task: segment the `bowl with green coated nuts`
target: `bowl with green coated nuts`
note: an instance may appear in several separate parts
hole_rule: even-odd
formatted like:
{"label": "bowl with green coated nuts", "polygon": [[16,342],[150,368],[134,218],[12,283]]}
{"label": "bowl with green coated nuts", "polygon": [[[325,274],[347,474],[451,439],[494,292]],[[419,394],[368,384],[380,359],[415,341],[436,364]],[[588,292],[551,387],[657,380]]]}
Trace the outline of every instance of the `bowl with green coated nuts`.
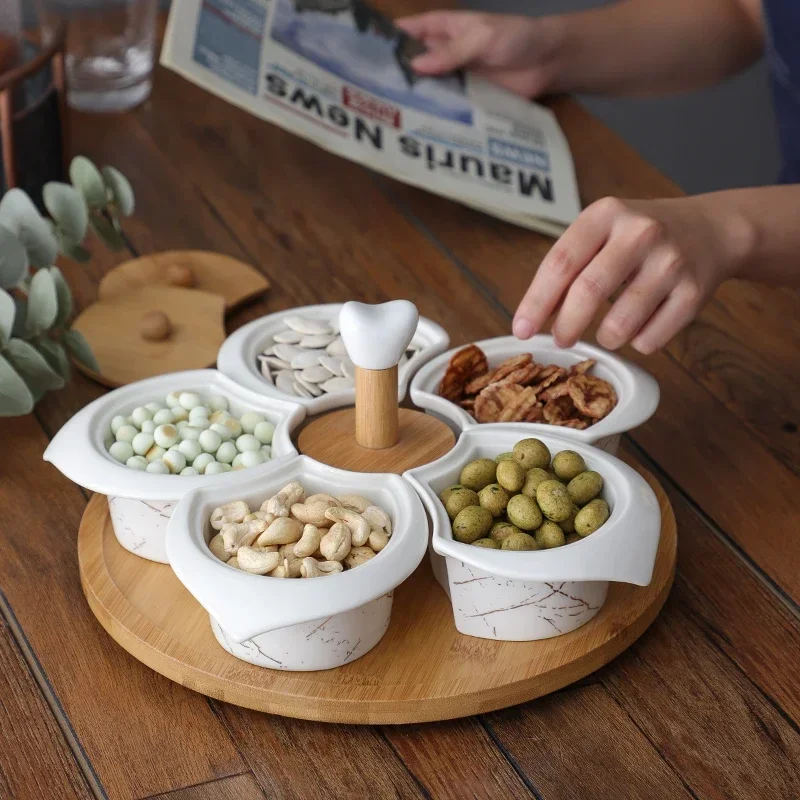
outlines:
{"label": "bowl with green coated nuts", "polygon": [[87,489],[109,496],[109,514],[116,535],[122,546],[141,557],[167,564],[165,545],[166,526],[173,507],[186,492],[206,482],[234,482],[241,469],[267,471],[287,456],[297,454],[290,434],[306,414],[302,406],[259,396],[235,384],[216,370],[198,370],[164,375],[130,384],[102,396],[70,419],[54,438],[43,456],[72,480]]}
{"label": "bowl with green coated nuts", "polygon": [[573,631],[591,620],[604,605],[610,581],[647,585],[652,576],[661,528],[660,510],[654,494],[643,478],[624,462],[601,450],[558,435],[531,435],[527,424],[500,424],[470,428],[462,433],[454,449],[438,461],[405,474],[419,492],[433,521],[431,556],[435,576],[450,597],[456,628],[466,635],[507,641],[527,641],[552,637]]}

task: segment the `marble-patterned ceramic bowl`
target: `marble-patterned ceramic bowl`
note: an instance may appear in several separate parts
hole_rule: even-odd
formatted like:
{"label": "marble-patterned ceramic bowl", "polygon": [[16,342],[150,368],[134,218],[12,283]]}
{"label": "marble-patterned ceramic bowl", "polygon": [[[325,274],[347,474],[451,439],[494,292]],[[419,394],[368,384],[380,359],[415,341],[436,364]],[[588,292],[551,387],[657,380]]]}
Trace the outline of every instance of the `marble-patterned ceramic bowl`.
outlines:
{"label": "marble-patterned ceramic bowl", "polygon": [[[378,643],[389,626],[394,589],[412,573],[424,556],[428,538],[428,526],[423,506],[411,485],[398,475],[354,473],[333,468],[303,456],[287,459],[278,470],[266,475],[241,473],[236,487],[216,485],[195,489],[178,503],[168,525],[167,550],[171,567],[184,586],[209,613],[211,627],[221,646],[237,658],[271,669],[301,671],[337,668],[364,655]],[[308,493],[361,494],[386,510],[393,522],[393,533],[386,547],[367,563],[340,573],[314,578],[281,579],[247,573],[224,564],[211,553],[207,544],[215,532],[208,523],[211,512],[223,503],[242,499],[255,508],[291,481],[299,481]]]}
{"label": "marble-patterned ceramic bowl", "polygon": [[[220,371],[244,387],[266,396],[303,404],[309,415],[355,404],[355,389],[322,394],[318,397],[308,398],[291,395],[281,391],[261,375],[257,357],[271,341],[274,334],[285,329],[285,318],[296,316],[337,323],[343,303],[326,304],[293,308],[267,315],[240,328],[225,340],[218,354],[217,365]],[[441,326],[422,316],[409,346],[416,349],[412,357],[398,365],[398,403],[405,398],[409,382],[416,370],[446,349],[449,344],[449,336]]]}
{"label": "marble-patterned ceramic bowl", "polygon": [[[609,381],[615,389],[618,399],[616,407],[604,418],[585,430],[577,430],[540,423],[525,423],[531,437],[553,433],[580,443],[591,444],[613,454],[617,451],[621,434],[640,426],[653,415],[659,403],[659,390],[657,382],[647,373],[635,365],[601,348],[581,342],[569,349],[558,348],[550,335],[537,335],[526,341],[519,340],[512,336],[484,340],[476,343],[486,354],[490,368],[510,357],[524,353],[532,353],[537,362],[567,367],[590,358],[597,362],[589,374]],[[449,360],[461,347],[442,354],[431,360],[414,375],[410,388],[411,399],[418,406],[440,418],[457,430],[466,430],[479,425],[464,409],[440,396],[438,390]]]}
{"label": "marble-patterned ceramic bowl", "polygon": [[605,602],[609,581],[647,585],[652,577],[660,534],[660,510],[654,492],[637,472],[610,454],[568,438],[538,431],[534,435],[545,443],[553,454],[567,448],[582,454],[588,467],[604,476],[603,496],[612,511],[607,522],[596,532],[578,542],[552,549],[528,552],[493,550],[460,543],[453,539],[450,520],[438,496],[447,487],[458,482],[462,466],[477,458],[493,458],[512,449],[516,442],[532,435],[530,424],[496,424],[469,428],[462,434],[454,449],[437,461],[404,474],[419,493],[433,522],[430,556],[436,578],[450,598],[457,630],[467,635],[498,640],[525,641],[548,638],[573,631],[593,619]]}
{"label": "marble-patterned ceramic bowl", "polygon": [[[51,462],[71,480],[89,490],[107,495],[115,535],[124,548],[141,557],[168,564],[165,544],[167,524],[175,505],[182,496],[196,487],[212,485],[233,487],[245,472],[261,476],[277,468],[282,460],[297,453],[290,437],[291,432],[306,416],[302,406],[259,395],[239,386],[216,370],[196,370],[168,374],[133,383],[108,393],[88,405],[66,423],[53,439],[44,454],[44,459]],[[231,414],[238,416],[247,411],[259,412],[275,425],[272,446],[273,459],[248,470],[211,475],[186,476],[153,474],[128,468],[108,455],[106,438],[113,416],[129,414],[136,407],[154,401],[161,401],[169,392],[180,390],[227,397]]]}

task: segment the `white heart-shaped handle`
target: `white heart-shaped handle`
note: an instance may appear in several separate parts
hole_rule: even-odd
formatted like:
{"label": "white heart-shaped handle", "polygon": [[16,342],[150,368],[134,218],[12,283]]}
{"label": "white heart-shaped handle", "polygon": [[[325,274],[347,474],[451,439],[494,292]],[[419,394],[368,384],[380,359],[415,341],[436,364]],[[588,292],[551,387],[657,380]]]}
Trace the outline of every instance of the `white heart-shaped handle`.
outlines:
{"label": "white heart-shaped handle", "polygon": [[359,368],[370,370],[383,370],[392,368],[397,364],[408,346],[416,330],[419,317],[418,310],[414,304],[405,300],[398,300],[376,305],[371,305],[353,301],[345,303],[340,312],[340,332],[350,358]]}

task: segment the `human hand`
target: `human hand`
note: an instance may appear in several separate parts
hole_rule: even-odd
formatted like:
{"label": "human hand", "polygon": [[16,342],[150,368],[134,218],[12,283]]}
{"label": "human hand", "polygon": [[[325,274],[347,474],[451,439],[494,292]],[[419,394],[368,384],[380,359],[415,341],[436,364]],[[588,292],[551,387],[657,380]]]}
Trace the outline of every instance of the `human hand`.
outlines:
{"label": "human hand", "polygon": [[429,51],[413,59],[411,66],[420,75],[438,75],[462,68],[467,68],[482,74],[490,80],[518,94],[528,97],[539,95],[549,88],[557,71],[555,58],[560,41],[560,23],[557,18],[549,17],[539,19],[517,16],[460,11],[435,11],[396,20],[398,27],[425,44]]}
{"label": "human hand", "polygon": [[596,340],[605,348],[616,349],[629,342],[640,352],[647,355],[664,346],[694,318],[722,281],[738,273],[753,245],[752,227],[738,211],[726,205],[724,193],[677,199],[635,200],[603,199],[589,206],[557,241],[542,262],[514,317],[513,334],[525,340],[541,329],[549,315],[558,309],[552,330],[556,343],[563,348],[575,345],[603,303],[620,292],[598,328]]}

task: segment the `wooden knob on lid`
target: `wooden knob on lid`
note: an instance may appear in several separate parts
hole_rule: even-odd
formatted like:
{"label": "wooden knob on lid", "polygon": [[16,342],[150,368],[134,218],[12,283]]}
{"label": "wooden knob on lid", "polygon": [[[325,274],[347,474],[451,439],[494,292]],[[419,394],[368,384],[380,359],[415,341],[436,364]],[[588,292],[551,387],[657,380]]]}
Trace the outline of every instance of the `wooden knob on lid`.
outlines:
{"label": "wooden knob on lid", "polygon": [[398,300],[378,305],[349,302],[344,305],[340,313],[340,331],[349,356],[356,366],[356,442],[363,447],[376,450],[391,447],[398,442],[398,364],[416,330],[419,316],[416,308],[410,301]]}

